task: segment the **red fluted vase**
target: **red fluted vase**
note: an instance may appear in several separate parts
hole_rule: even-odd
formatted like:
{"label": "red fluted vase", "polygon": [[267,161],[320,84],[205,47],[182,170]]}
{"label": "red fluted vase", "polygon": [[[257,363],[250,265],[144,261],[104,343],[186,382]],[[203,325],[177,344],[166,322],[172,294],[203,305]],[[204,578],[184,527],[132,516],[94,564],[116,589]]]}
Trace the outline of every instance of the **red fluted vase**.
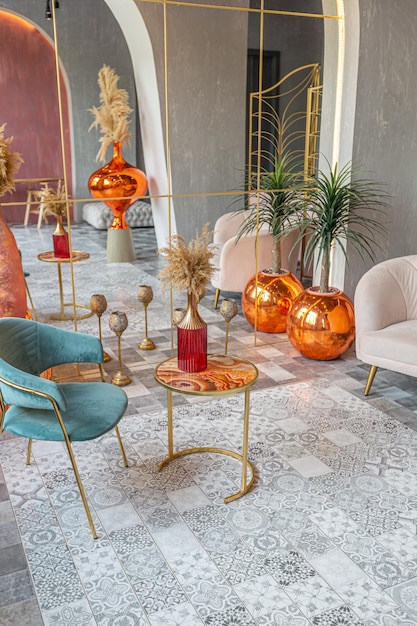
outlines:
{"label": "red fluted vase", "polygon": [[188,372],[198,372],[207,369],[207,324],[199,315],[197,304],[197,300],[194,294],[188,294],[188,305],[184,316],[181,321],[177,324],[177,340],[178,362],[178,368],[183,371]]}
{"label": "red fluted vase", "polygon": [[0,317],[26,317],[27,308],[26,295],[26,285],[19,250],[14,236],[4,217],[0,207]]}
{"label": "red fluted vase", "polygon": [[70,258],[69,237],[68,233],[63,226],[62,221],[62,216],[56,216],[57,223],[56,228],[53,234],[53,240],[54,256],[57,258]]}
{"label": "red fluted vase", "polygon": [[131,165],[125,161],[122,155],[122,149],[121,142],[113,142],[113,156],[111,161],[93,173],[89,178],[88,185],[91,195],[95,198],[101,199],[113,212],[113,221],[110,227],[112,229],[128,229],[129,227],[125,219],[125,214],[128,208],[133,202],[146,193],[147,187],[147,179],[145,174],[139,169]]}

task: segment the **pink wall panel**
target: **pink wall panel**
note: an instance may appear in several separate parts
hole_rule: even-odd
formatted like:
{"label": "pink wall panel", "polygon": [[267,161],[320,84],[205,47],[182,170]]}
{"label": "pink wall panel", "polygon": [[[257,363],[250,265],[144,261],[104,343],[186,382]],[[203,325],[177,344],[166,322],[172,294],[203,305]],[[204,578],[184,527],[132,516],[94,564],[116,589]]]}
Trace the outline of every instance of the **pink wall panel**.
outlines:
{"label": "pink wall panel", "polygon": [[[4,11],[0,11],[0,124],[6,123],[5,137],[14,136],[13,150],[19,152],[24,159],[16,178],[63,177],[63,171],[58,102],[54,50],[47,39],[31,24]],[[61,77],[61,82],[65,135],[67,180],[71,182],[71,166],[67,98],[64,81]],[[23,206],[4,207],[5,218],[9,221],[22,222],[25,210]],[[3,202],[26,201],[26,190],[24,185],[17,185],[15,193],[3,196]],[[36,221],[36,215],[32,215],[31,221]]]}

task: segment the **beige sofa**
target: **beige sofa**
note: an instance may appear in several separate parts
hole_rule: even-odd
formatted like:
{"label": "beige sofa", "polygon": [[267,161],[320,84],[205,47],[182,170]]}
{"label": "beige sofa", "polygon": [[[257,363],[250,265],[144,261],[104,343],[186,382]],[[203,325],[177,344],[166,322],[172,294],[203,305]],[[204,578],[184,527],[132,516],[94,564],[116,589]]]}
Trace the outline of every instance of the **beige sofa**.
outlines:
{"label": "beige sofa", "polygon": [[364,274],[357,286],[354,299],[356,330],[356,353],[358,358],[371,366],[364,394],[368,395],[378,367],[417,377],[417,255],[412,255],[390,259],[376,265]]}

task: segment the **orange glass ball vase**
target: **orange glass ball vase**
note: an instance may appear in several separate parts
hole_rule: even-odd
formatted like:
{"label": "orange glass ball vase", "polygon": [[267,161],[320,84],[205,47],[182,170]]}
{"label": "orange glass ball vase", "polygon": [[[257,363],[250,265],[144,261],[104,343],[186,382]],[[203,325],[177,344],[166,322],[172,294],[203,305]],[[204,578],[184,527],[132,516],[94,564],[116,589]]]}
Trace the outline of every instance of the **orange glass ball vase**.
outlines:
{"label": "orange glass ball vase", "polygon": [[355,339],[355,327],[354,308],[352,302],[343,291],[333,288],[327,293],[320,292],[319,287],[313,287],[306,290],[295,299],[287,320],[287,334],[292,344],[300,354],[308,358],[318,360],[330,360],[337,359],[349,349]]}
{"label": "orange glass ball vase", "polygon": [[147,179],[145,174],[139,169],[131,165],[125,161],[122,155],[122,151],[121,142],[113,142],[113,156],[111,161],[93,173],[89,178],[88,185],[91,195],[95,198],[101,199],[113,212],[113,221],[110,227],[112,229],[128,229],[129,227],[125,219],[125,214],[130,205],[141,196],[145,195],[147,188]]}
{"label": "orange glass ball vase", "polygon": [[284,270],[280,273],[274,273],[269,270],[263,270],[249,280],[242,294],[242,311],[246,319],[251,325],[255,327],[255,309],[256,311],[256,327],[258,331],[273,333],[281,333],[286,331],[287,316],[294,300],[303,290],[303,286],[296,276],[290,272]]}
{"label": "orange glass ball vase", "polygon": [[26,290],[25,280],[19,250],[14,236],[3,215],[0,207],[0,313],[0,317],[18,317],[25,318],[27,313]]}

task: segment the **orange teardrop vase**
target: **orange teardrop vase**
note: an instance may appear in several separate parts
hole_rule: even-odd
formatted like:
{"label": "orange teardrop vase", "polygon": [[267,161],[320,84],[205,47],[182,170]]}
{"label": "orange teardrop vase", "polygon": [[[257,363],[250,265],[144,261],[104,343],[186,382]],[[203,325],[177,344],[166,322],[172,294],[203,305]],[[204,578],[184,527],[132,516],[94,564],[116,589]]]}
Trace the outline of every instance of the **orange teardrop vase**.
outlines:
{"label": "orange teardrop vase", "polygon": [[97,170],[90,176],[88,183],[89,191],[93,197],[101,199],[113,212],[113,221],[110,227],[112,229],[128,229],[129,227],[125,219],[125,214],[130,205],[137,199],[145,194],[147,189],[147,179],[145,174],[141,170],[126,162],[122,155],[121,142],[114,142],[113,147],[113,156],[110,162]]}

